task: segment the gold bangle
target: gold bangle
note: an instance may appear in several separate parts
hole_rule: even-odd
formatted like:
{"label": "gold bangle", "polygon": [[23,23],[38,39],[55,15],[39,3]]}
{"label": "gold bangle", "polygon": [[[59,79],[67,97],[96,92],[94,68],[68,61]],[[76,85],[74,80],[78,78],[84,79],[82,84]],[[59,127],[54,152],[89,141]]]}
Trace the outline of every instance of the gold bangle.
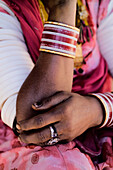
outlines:
{"label": "gold bangle", "polygon": [[44,52],[52,53],[55,54],[64,56],[70,58],[75,59],[75,56],[68,54],[63,53],[55,51],[45,49],[41,49],[40,47],[39,51]]}
{"label": "gold bangle", "polygon": [[57,22],[47,21],[46,20],[45,24],[52,24],[61,26],[69,28],[77,31],[79,35],[80,30],[76,27],[75,27],[65,24]]}

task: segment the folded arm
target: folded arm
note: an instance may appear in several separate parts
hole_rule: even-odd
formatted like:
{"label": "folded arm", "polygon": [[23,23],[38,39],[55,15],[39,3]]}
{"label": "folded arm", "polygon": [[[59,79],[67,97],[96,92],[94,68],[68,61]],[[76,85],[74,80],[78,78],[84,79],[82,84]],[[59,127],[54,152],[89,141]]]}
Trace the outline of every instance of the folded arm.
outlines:
{"label": "folded arm", "polygon": [[[24,120],[36,114],[32,109],[31,106],[35,101],[39,101],[44,98],[48,97],[57,91],[65,90],[66,91],[71,91],[73,78],[73,67],[74,63],[72,58],[65,57],[58,55],[57,55],[41,52],[38,60],[34,68],[24,83],[19,93],[17,103],[17,121]],[[74,1],[70,1],[62,6],[63,5],[53,8],[55,9],[50,10],[49,19],[49,20],[61,22],[73,26],[75,25],[76,7],[76,0],[72,0]]]}

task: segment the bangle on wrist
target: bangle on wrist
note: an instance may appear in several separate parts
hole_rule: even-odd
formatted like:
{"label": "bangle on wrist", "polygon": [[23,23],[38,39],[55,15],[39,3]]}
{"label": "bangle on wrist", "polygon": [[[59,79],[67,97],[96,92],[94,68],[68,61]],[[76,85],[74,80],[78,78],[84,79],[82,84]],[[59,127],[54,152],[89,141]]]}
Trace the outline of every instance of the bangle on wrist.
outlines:
{"label": "bangle on wrist", "polygon": [[103,93],[105,94],[99,93],[92,93],[91,95],[95,96],[101,103],[104,109],[103,114],[104,119],[103,120],[102,125],[101,123],[100,128],[106,127],[110,127],[113,126],[113,94],[111,93]]}
{"label": "bangle on wrist", "polygon": [[42,36],[41,42],[40,51],[51,53],[64,56],[64,57],[75,58],[76,50],[76,46],[79,35],[79,29],[75,27],[74,27],[64,24],[56,22],[47,21],[44,25],[44,30]]}

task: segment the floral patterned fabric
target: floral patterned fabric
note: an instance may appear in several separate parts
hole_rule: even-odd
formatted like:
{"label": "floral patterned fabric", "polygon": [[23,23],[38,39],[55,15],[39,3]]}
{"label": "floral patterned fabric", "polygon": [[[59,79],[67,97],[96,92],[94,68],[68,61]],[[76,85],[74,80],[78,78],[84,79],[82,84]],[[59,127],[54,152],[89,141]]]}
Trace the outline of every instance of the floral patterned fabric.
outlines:
{"label": "floral patterned fabric", "polygon": [[[38,170],[36,169],[43,170],[93,170],[101,170],[105,168],[106,167],[113,167],[113,159],[112,146],[111,139],[109,138],[104,138],[104,149],[103,151],[107,152],[107,159],[106,163],[102,163],[95,166],[94,165],[91,159],[88,155],[81,152],[80,151],[76,146],[76,142],[71,142],[67,144],[53,146],[47,147],[43,147],[32,145],[27,145],[18,141],[18,139],[14,134],[12,130],[5,125],[4,125],[2,121],[0,119],[0,170]],[[109,168],[108,170],[112,170],[113,168]],[[110,156],[111,154],[112,152],[112,156]]]}
{"label": "floral patterned fabric", "polygon": [[7,127],[0,120],[0,170],[38,170],[36,169],[43,170],[70,170],[82,170],[82,169],[86,170],[90,170],[95,169],[93,164],[89,156],[80,152],[78,148],[76,148],[76,146],[75,142],[71,142],[67,144],[63,145],[52,146],[43,148],[39,146],[33,146],[35,145],[28,146],[24,144],[21,144],[18,140],[14,135],[12,131],[12,130]]}

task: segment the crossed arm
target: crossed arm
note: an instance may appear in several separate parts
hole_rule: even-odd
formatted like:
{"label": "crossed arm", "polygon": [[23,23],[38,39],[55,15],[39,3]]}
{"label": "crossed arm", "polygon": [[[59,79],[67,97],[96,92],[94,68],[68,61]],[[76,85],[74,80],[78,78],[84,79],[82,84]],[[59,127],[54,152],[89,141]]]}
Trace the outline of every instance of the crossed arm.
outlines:
{"label": "crossed arm", "polygon": [[[22,87],[18,95],[17,104],[17,121],[21,128],[20,133],[20,137],[23,142],[30,143],[34,143],[39,145],[50,139],[50,131],[48,126],[54,123],[55,128],[56,127],[60,140],[65,140],[69,141],[81,134],[90,127],[97,126],[101,123],[103,118],[103,114],[101,106],[97,99],[93,97],[85,97],[77,94],[71,93],[73,74],[73,60],[65,57],[53,55],[51,54],[41,53],[39,59],[37,63],[27,78]],[[65,23],[74,26],[75,22],[75,16],[76,12],[75,8],[76,0],[71,1],[65,5],[61,5],[60,8],[55,7],[53,11],[51,11],[50,20],[53,20]],[[41,103],[38,102],[36,106],[32,104],[38,101],[41,101]],[[33,66],[31,63],[30,70]]]}
{"label": "crossed arm", "polygon": [[[17,101],[17,121],[21,127],[20,134],[20,138],[23,142],[30,143],[34,143],[40,145],[44,143],[50,139],[50,134],[49,125],[54,124],[58,133],[60,140],[65,140],[70,141],[81,134],[90,127],[97,126],[102,123],[103,115],[101,105],[98,100],[93,97],[87,97],[81,96],[77,94],[71,93],[72,84],[73,76],[73,59],[67,58],[60,56],[52,55],[54,54],[41,53],[36,65],[24,83],[19,93]],[[72,0],[63,5],[53,8],[50,14],[49,20],[53,20],[74,26],[75,24],[76,9],[75,8],[76,0]],[[37,101],[43,101],[42,107],[35,108],[32,104]],[[44,98],[48,98],[44,101],[43,100]],[[53,96],[49,98],[49,96]]]}

